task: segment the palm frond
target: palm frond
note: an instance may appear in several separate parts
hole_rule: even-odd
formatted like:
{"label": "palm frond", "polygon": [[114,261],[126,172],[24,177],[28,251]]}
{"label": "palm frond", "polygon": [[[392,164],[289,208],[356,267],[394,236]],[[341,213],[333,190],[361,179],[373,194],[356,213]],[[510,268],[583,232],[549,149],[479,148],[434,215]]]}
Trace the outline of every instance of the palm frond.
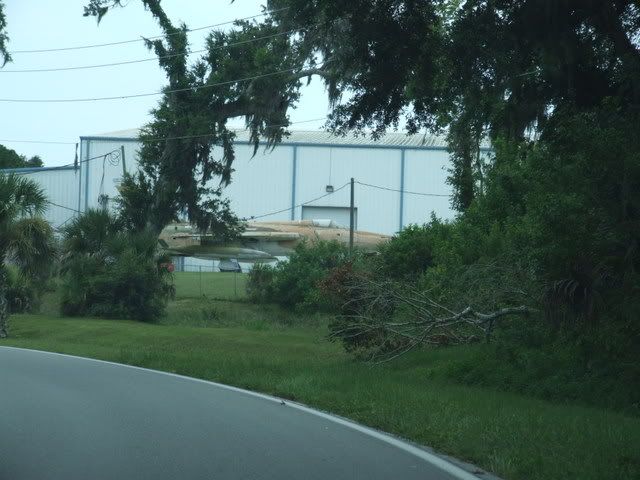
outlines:
{"label": "palm frond", "polygon": [[0,222],[5,221],[9,221],[22,216],[28,216],[32,217],[43,214],[47,208],[47,199],[43,190],[37,183],[30,179],[19,175],[13,174],[5,175],[0,173]]}
{"label": "palm frond", "polygon": [[19,267],[21,271],[35,277],[45,276],[50,270],[56,254],[53,232],[51,225],[41,218],[23,218],[13,223],[11,231],[8,232],[7,255],[10,260]]}
{"label": "palm frond", "polygon": [[99,252],[104,248],[105,242],[119,231],[119,225],[117,219],[107,211],[94,209],[91,209],[72,220],[68,226],[64,228],[64,250],[67,255],[95,254]]}

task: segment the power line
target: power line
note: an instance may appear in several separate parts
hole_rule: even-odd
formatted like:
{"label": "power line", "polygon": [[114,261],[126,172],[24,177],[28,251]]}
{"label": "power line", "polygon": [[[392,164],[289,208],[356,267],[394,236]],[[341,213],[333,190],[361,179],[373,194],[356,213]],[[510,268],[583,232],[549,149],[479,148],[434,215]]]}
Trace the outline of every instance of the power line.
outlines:
{"label": "power line", "polygon": [[[36,73],[49,72],[68,71],[100,68],[127,65],[179,57],[186,54],[179,53],[142,59],[101,64],[52,68],[27,69],[21,70],[10,70],[0,69],[0,73]],[[294,29],[284,32],[279,32],[274,34],[222,45],[212,49],[218,50],[252,43],[291,34],[301,29]],[[192,54],[203,53],[209,51],[208,49],[203,49],[187,52],[187,55]]]}
{"label": "power line", "polygon": [[452,195],[444,194],[422,193],[396,189],[375,185],[370,184],[362,182],[356,181],[356,183],[360,185],[378,189],[382,190],[389,191],[406,194],[422,196],[435,197],[449,197]]}
{"label": "power line", "polygon": [[74,145],[77,143],[75,142],[50,141],[40,140],[20,140],[4,139],[0,139],[0,142],[14,143],[35,144],[41,144],[64,145]]}
{"label": "power line", "polygon": [[[75,214],[83,214],[80,210],[62,205],[56,203],[48,200],[46,200],[46,203],[72,212]],[[62,223],[54,228],[54,230],[59,231],[63,226],[76,217],[77,216],[73,215],[68,218]]]}
{"label": "power line", "polygon": [[[310,204],[335,194],[347,187],[351,183],[348,182],[333,191],[294,206],[260,215],[247,217],[243,218],[243,221],[257,220],[282,213],[288,212],[297,208]],[[451,195],[446,195],[415,192],[400,190],[369,184],[362,182],[356,181],[357,184],[383,190],[425,196],[449,197]],[[76,209],[57,204],[53,202],[48,201],[46,202],[56,206],[77,213],[83,213]],[[88,160],[106,157],[102,155]]]}
{"label": "power line", "polygon": [[[207,88],[211,88],[246,82],[253,80],[275,76],[287,73],[294,73],[299,68],[291,68],[254,76],[233,80],[211,84],[155,92],[107,97],[84,98],[68,99],[0,99],[0,102],[19,103],[71,103],[115,100],[146,97],[189,91],[195,91]],[[313,73],[309,73],[310,77]]]}
{"label": "power line", "polygon": [[[18,54],[47,53],[50,52],[66,51],[102,47],[119,45],[140,42],[146,40],[143,38],[134,39],[107,43],[83,45],[78,46],[29,50],[17,50],[9,52],[11,55]],[[211,25],[184,30],[184,32],[192,32],[215,28],[218,27],[233,24],[239,21],[244,21],[253,19],[290,9],[288,7],[277,9],[259,14]],[[164,38],[183,33],[183,31],[162,35],[148,37],[147,40],[152,40]]]}
{"label": "power line", "polygon": [[46,203],[50,204],[57,207],[70,211],[72,211],[75,213],[82,213],[82,212],[74,208],[69,207],[57,204],[48,200],[46,200]]}
{"label": "power line", "polygon": [[[194,135],[190,135],[171,137],[160,137],[148,139],[140,140],[146,142],[160,142],[172,140],[177,140],[198,138],[202,138],[215,136],[215,134],[198,134]],[[286,124],[276,124],[266,125],[266,128],[282,127],[286,127],[290,125],[315,122],[319,121],[326,120],[326,117],[322,117],[320,118],[312,119],[303,121],[293,122]]]}
{"label": "power line", "polygon": [[[59,170],[65,170],[75,165],[73,164],[64,165],[55,167],[33,167],[38,170],[33,170],[26,172],[14,172],[17,175],[25,176],[28,175]],[[5,174],[1,169],[0,174]]]}
{"label": "power line", "polygon": [[[253,216],[242,219],[245,221],[252,220],[256,220],[270,216],[290,211],[296,208],[298,208],[317,201],[332,195],[342,190],[348,186],[351,182],[348,182],[343,185],[337,189],[333,191],[311,200],[302,203],[295,206],[261,215],[257,216]],[[81,214],[83,212],[74,208],[63,206],[47,200],[47,204],[48,203],[57,207],[77,213]],[[93,158],[102,158],[103,156],[98,157]]]}
{"label": "power line", "polygon": [[[38,144],[74,145],[78,142],[47,141],[49,140],[24,140],[0,139],[0,142],[13,143]],[[174,140],[209,137],[215,134],[207,133],[209,134],[199,134],[171,137],[162,137],[147,139],[143,140],[146,142],[158,142],[170,140]],[[316,122],[326,120],[326,117],[319,117],[319,118],[304,120],[303,121],[291,122],[287,124],[274,124],[266,125],[267,128],[278,127],[285,127],[293,125]]]}
{"label": "power line", "polygon": [[[71,216],[68,218],[62,223],[54,228],[54,230],[59,231],[71,220],[75,219],[77,217],[73,216]],[[82,212],[76,211],[76,213],[80,213]]]}
{"label": "power line", "polygon": [[280,210],[257,216],[252,216],[244,219],[245,221],[250,220],[257,220],[263,218],[281,213],[287,212],[306,205],[317,201],[332,195],[342,190],[350,184],[350,182],[348,182],[343,185],[337,189],[333,191],[316,198],[294,206],[284,209]]}
{"label": "power line", "polygon": [[[26,172],[18,172],[15,174],[24,176],[28,175],[40,173],[44,173],[59,170],[63,170],[76,166],[76,162],[64,165],[55,167],[43,167],[42,169],[34,170]],[[79,160],[77,163],[78,164],[86,163],[97,159],[101,159],[120,151],[119,148],[103,154],[93,157],[86,159]],[[0,170],[0,174],[3,172]]]}

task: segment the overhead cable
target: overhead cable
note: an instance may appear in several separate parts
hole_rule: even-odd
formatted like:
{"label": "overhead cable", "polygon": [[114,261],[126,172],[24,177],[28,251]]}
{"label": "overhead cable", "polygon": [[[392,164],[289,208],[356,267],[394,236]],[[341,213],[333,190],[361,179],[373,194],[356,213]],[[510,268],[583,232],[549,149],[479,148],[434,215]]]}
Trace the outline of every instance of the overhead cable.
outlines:
{"label": "overhead cable", "polygon": [[[24,140],[0,139],[0,142],[13,143],[38,144],[76,145],[77,142],[47,141],[49,140]],[[201,138],[213,136],[215,135],[211,133],[206,134],[198,134],[181,136],[171,137],[162,137],[147,139],[143,140],[146,142],[158,142],[170,140],[188,139],[195,138]],[[319,118],[311,119],[283,124],[274,124],[266,125],[267,128],[280,127],[286,127],[292,125],[316,122],[326,120],[326,117],[321,117]],[[132,139],[137,141],[137,137]]]}
{"label": "overhead cable", "polygon": [[[300,69],[296,68],[286,69],[259,75],[210,84],[174,89],[169,89],[161,91],[137,94],[105,97],[65,99],[14,99],[0,98],[0,102],[11,103],[71,103],[101,101],[116,100],[156,96],[166,94],[193,91],[230,85],[275,76],[298,71]],[[313,71],[310,71],[309,76],[313,75]],[[300,73],[305,73],[303,69]]]}
{"label": "overhead cable", "polygon": [[[127,44],[145,41],[145,38],[136,38],[122,41],[98,44],[81,45],[77,46],[55,48],[24,50],[15,50],[10,52],[11,55],[18,54],[47,53],[52,52],[76,50],[93,48]],[[168,37],[186,32],[192,32],[215,28],[218,27],[233,24],[239,21],[245,21],[277,13],[289,9],[289,7],[285,7],[279,9],[268,11],[255,15],[215,24],[195,28],[187,29],[183,31],[167,34],[147,37],[146,40],[154,40]]]}
{"label": "overhead cable", "polygon": [[[141,140],[141,141],[146,142],[160,142],[172,140],[177,140],[199,138],[212,137],[216,134],[208,133],[210,134],[201,134],[180,136],[168,137],[160,137]],[[312,119],[303,121],[293,122],[286,124],[274,124],[266,125],[266,128],[285,127],[296,124],[308,123],[326,120],[326,117],[322,117],[320,118]]]}
{"label": "overhead cable", "polygon": [[20,140],[4,139],[0,139],[0,142],[14,143],[35,144],[41,144],[64,145],[75,145],[76,142],[49,141],[47,140]]}
{"label": "overhead cable", "polygon": [[58,204],[48,200],[46,200],[46,203],[50,204],[57,207],[70,211],[72,211],[76,213],[82,213],[82,212],[74,208],[69,207]]}
{"label": "overhead cable", "polygon": [[[141,59],[101,64],[50,68],[44,68],[17,70],[0,69],[0,74],[7,73],[34,73],[51,72],[68,71],[90,69],[128,65],[167,59],[183,56],[183,53],[178,53]],[[300,31],[300,29],[295,29],[242,41],[234,42],[212,48],[214,50],[218,50],[252,43],[291,34]],[[185,54],[187,55],[208,52],[210,49],[202,49],[188,52]]]}
{"label": "overhead cable", "polygon": [[[242,221],[255,220],[263,218],[281,213],[287,212],[300,207],[304,206],[322,199],[332,195],[342,190],[348,186],[351,182],[348,182],[333,191],[316,198],[297,205],[295,206],[261,215],[248,217],[243,219]],[[57,204],[49,201],[46,202],[49,203],[60,208],[61,208],[78,213],[83,213],[76,209]],[[95,158],[101,158],[100,156]]]}
{"label": "overhead cable", "polygon": [[[260,215],[246,217],[241,220],[245,221],[257,220],[282,213],[289,212],[297,208],[299,208],[333,195],[346,188],[351,183],[348,182],[333,191],[318,197],[296,205],[292,207],[290,207]],[[384,190],[409,194],[427,196],[448,197],[451,195],[446,195],[426,193],[414,192],[395,189],[356,181],[355,183],[365,186]],[[76,209],[56,204],[52,202],[47,202],[53,205],[61,208],[79,213],[82,213]],[[103,158],[105,155],[93,158]]]}
{"label": "overhead cable", "polygon": [[351,182],[348,182],[333,191],[316,198],[294,206],[280,210],[256,216],[252,216],[242,219],[245,221],[251,220],[255,220],[278,214],[287,212],[320,200],[332,195],[342,190],[348,186]]}
{"label": "overhead cable", "polygon": [[[22,175],[28,175],[59,170],[64,170],[76,166],[76,162],[68,164],[54,167],[34,167],[34,169],[26,172],[18,172],[15,174]],[[106,153],[89,158],[80,160],[79,163],[86,163],[98,159],[102,159],[120,151],[120,148],[118,148]]]}
{"label": "overhead cable", "polygon": [[382,190],[400,193],[413,195],[433,197],[449,197],[452,195],[447,194],[443,194],[425,193],[409,191],[396,189],[375,185],[370,184],[362,182],[356,181],[357,184],[364,186]]}

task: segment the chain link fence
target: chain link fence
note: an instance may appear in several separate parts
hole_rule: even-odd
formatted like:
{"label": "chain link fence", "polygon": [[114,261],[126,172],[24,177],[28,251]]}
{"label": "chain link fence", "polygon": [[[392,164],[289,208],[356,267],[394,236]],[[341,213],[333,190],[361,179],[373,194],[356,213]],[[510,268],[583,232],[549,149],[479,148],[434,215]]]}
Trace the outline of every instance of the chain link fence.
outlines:
{"label": "chain link fence", "polygon": [[246,285],[248,268],[241,267],[236,271],[224,271],[224,264],[221,272],[219,262],[210,261],[194,262],[185,262],[175,258],[175,270],[174,275],[177,299],[186,298],[204,297],[223,300],[240,300],[246,298]]}

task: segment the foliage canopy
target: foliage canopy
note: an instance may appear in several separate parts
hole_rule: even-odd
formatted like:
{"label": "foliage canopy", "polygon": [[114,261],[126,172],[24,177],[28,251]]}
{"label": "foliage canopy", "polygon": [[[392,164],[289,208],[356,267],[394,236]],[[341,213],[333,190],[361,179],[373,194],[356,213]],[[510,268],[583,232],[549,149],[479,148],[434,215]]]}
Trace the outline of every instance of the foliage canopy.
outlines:
{"label": "foliage canopy", "polygon": [[23,155],[18,154],[17,152],[2,145],[0,145],[0,169],[22,168],[29,167],[43,167],[43,160],[37,155],[28,159]]}

